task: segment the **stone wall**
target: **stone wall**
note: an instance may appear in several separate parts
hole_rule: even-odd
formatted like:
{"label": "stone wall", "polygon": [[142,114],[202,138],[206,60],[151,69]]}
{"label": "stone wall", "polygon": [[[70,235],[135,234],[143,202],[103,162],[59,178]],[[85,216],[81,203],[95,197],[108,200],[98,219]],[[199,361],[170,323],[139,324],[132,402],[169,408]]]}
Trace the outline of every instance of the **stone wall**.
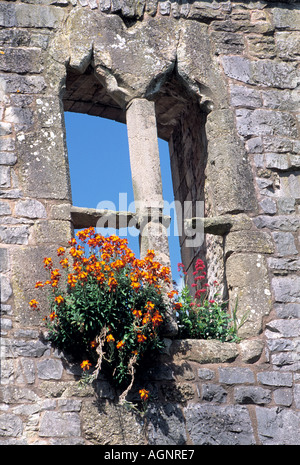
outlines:
{"label": "stone wall", "polygon": [[[299,340],[300,336],[299,213],[300,186],[299,83],[300,10],[297,3],[190,1],[72,0],[4,1],[0,5],[0,244],[1,336],[0,444],[299,444],[300,410]],[[35,294],[35,281],[42,279],[40,264],[44,256],[53,255],[58,245],[67,245],[73,229],[72,205],[63,115],[64,110],[88,113],[125,122],[128,105],[137,98],[155,101],[158,135],[170,142],[175,195],[178,201],[205,199],[206,254],[211,278],[220,275],[232,308],[238,296],[238,318],[248,313],[248,319],[240,331],[241,344],[222,344],[216,341],[167,340],[166,352],[156,367],[145,369],[143,384],[152,391],[152,401],[145,421],[115,404],[115,394],[105,379],[98,379],[95,388],[78,388],[79,368],[48,344],[41,318],[46,311],[47,301],[38,316],[29,310],[27,303]],[[187,265],[202,251],[183,248],[182,255]]]}

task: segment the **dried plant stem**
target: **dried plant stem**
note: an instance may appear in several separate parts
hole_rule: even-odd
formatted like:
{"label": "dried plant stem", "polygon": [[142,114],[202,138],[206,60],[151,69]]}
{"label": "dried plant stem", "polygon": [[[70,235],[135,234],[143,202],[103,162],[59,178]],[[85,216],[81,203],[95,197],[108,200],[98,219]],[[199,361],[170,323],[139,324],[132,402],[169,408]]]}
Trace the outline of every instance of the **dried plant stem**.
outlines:
{"label": "dried plant stem", "polygon": [[124,404],[126,397],[128,393],[131,389],[134,382],[135,369],[135,365],[137,360],[137,356],[135,354],[129,361],[128,368],[130,372],[131,376],[131,381],[129,385],[124,392],[120,395],[119,400],[121,404]]}

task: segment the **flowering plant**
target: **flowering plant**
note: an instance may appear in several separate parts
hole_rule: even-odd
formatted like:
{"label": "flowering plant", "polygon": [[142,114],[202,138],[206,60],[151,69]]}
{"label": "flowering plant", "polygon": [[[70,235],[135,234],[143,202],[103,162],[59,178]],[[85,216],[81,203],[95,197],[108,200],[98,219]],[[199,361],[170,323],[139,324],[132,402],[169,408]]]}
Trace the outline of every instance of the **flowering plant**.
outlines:
{"label": "flowering plant", "polygon": [[[37,281],[36,288],[50,286],[50,315],[45,318],[49,331],[49,338],[58,347],[73,355],[81,363],[81,367],[86,374],[93,365],[95,369],[90,379],[95,379],[100,371],[104,371],[118,388],[128,387],[122,394],[124,400],[127,393],[132,386],[136,367],[146,357],[164,348],[162,333],[168,302],[164,299],[162,291],[170,282],[170,270],[154,260],[156,254],[150,249],[144,259],[137,259],[132,251],[128,248],[126,239],[121,239],[114,235],[107,238],[95,233],[94,227],[77,232],[80,243],[74,238],[69,242],[70,246],[68,252],[61,246],[57,250],[60,267],[55,269],[51,256],[44,259],[44,265],[50,276],[46,282]],[[148,392],[140,389],[140,395],[143,402],[148,399]],[[29,304],[34,309],[38,309],[38,303],[34,298]],[[88,248],[90,253],[84,253]]]}
{"label": "flowering plant", "polygon": [[[193,273],[194,281],[191,285],[195,292],[193,297],[190,291],[190,288],[185,284],[174,305],[177,314],[178,332],[178,337],[184,339],[184,338],[205,339],[218,339],[222,341],[233,341],[238,342],[237,329],[235,314],[231,317],[228,312],[228,302],[223,302],[220,298],[217,281],[214,281],[213,286],[209,286],[206,281],[205,263],[201,259],[197,259],[195,267],[195,271]],[[182,271],[185,275],[184,266],[181,262],[178,266],[178,271]]]}

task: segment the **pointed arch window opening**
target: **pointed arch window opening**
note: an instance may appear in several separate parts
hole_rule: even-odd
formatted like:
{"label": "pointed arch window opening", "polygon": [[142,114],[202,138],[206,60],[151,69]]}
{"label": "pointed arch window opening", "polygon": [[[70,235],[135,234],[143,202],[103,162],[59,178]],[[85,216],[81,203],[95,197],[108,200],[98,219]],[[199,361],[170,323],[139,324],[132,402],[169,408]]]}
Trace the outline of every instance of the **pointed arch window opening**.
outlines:
{"label": "pointed arch window opening", "polygon": [[[84,227],[95,226],[95,217],[87,215],[82,222],[82,212],[92,212],[104,208],[118,212],[122,212],[116,220],[118,229],[106,227],[97,230],[104,235],[115,234],[128,239],[129,245],[138,257],[141,248],[140,237],[140,230],[130,224],[135,224],[135,219],[130,213],[136,214],[135,201],[131,182],[132,172],[130,167],[127,129],[126,125],[103,118],[98,118],[87,115],[65,111],[65,121],[70,170],[73,205],[72,217],[75,222],[75,233]],[[168,143],[158,138],[158,143],[164,188],[164,193],[166,192],[166,204],[171,206],[174,198],[171,174]],[[173,279],[178,280],[177,265],[181,260],[180,253],[179,238],[176,234],[177,222],[174,208],[171,212],[171,223],[167,230]],[[167,215],[170,211],[167,207]]]}

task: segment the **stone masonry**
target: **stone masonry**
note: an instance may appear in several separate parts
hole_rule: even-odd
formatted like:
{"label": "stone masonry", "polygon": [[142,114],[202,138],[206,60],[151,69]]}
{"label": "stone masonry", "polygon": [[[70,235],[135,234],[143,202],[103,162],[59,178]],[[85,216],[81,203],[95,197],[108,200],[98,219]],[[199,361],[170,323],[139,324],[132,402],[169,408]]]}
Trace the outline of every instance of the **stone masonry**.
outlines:
{"label": "stone masonry", "polygon": [[[193,445],[208,444],[231,445],[269,444],[300,445],[300,131],[299,108],[300,9],[297,1],[277,1],[106,0],[2,0],[0,4],[0,289],[1,293],[0,444],[124,444]],[[177,340],[174,334],[166,338],[166,351],[154,367],[144,367],[143,384],[153,393],[145,421],[117,404],[114,391],[105,379],[99,378],[94,388],[77,386],[81,369],[47,342],[42,316],[47,314],[47,300],[38,315],[28,309],[28,303],[35,295],[35,282],[44,278],[41,263],[44,256],[54,255],[57,246],[66,246],[76,227],[95,223],[105,213],[75,207],[72,202],[64,124],[64,111],[80,112],[127,123],[135,198],[144,202],[134,217],[141,233],[142,250],[151,243],[167,264],[169,259],[165,219],[162,214],[162,196],[156,134],[169,142],[175,200],[191,203],[190,216],[180,218],[182,258],[190,277],[196,258],[201,257],[207,261],[209,282],[219,280],[232,310],[238,298],[237,318],[247,315],[246,323],[239,329],[240,344],[215,341]],[[205,232],[202,246],[189,246],[190,233]],[[127,224],[133,217],[129,212],[108,212],[111,216]],[[149,208],[157,208],[157,222],[147,220]],[[195,206],[204,201],[204,215],[199,214]],[[137,400],[137,394],[134,390],[130,400]]]}

